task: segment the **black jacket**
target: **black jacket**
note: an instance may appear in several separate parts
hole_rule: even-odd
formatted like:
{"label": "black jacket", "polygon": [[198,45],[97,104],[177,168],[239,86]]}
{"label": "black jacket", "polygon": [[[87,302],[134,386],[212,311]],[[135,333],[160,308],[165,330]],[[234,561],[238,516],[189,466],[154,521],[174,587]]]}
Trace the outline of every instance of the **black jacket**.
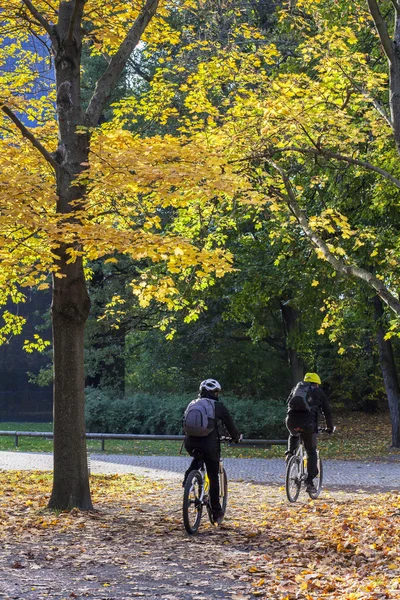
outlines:
{"label": "black jacket", "polygon": [[222,401],[215,401],[215,409],[216,425],[212,432],[208,436],[200,437],[190,436],[186,435],[184,442],[185,447],[189,452],[194,448],[199,448],[205,451],[208,456],[214,460],[218,460],[220,455],[220,447],[218,426],[221,422],[223,424],[234,441],[239,440],[239,433],[233,420],[227,408]]}
{"label": "black jacket", "polygon": [[[306,426],[311,424],[314,428],[318,428],[318,418],[321,412],[323,414],[325,419],[327,428],[333,429],[333,420],[330,405],[327,397],[321,388],[311,384],[310,389],[310,394],[312,401],[310,401],[310,411],[294,411],[288,410],[287,420],[291,423],[301,427],[302,425]],[[290,400],[296,388],[296,385],[289,395],[287,402]]]}

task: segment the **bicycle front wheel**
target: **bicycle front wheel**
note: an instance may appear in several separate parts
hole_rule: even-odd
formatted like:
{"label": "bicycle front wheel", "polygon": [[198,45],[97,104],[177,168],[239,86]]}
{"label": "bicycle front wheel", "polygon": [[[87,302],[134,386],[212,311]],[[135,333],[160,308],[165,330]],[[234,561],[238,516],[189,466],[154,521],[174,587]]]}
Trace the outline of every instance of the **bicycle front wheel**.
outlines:
{"label": "bicycle front wheel", "polygon": [[314,493],[309,493],[310,498],[315,499],[317,499],[320,494],[322,489],[323,475],[323,466],[322,461],[318,452],[317,468],[318,466],[318,474],[316,478],[314,480],[314,484],[316,488],[317,491]]}
{"label": "bicycle front wheel", "polygon": [[285,480],[286,494],[289,502],[296,502],[299,496],[301,487],[301,469],[300,460],[296,455],[291,457],[287,465],[286,472],[286,482]]}
{"label": "bicycle front wheel", "polygon": [[196,470],[194,470],[189,473],[184,487],[183,502],[183,520],[186,531],[190,534],[195,534],[198,530],[200,523],[202,514],[203,506],[201,498],[202,497],[203,481],[200,472]]}

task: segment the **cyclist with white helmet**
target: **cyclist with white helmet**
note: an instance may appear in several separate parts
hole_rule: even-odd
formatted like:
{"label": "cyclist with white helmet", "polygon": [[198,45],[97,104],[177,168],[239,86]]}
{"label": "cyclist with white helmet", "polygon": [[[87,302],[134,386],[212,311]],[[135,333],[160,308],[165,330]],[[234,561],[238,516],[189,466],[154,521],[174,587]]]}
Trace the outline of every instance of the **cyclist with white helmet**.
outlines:
{"label": "cyclist with white helmet", "polygon": [[[223,513],[219,499],[219,478],[220,442],[218,428],[220,421],[224,425],[233,441],[237,443],[240,437],[239,433],[229,412],[225,405],[219,399],[219,395],[221,391],[221,386],[217,380],[213,379],[207,379],[201,382],[199,389],[199,395],[197,399],[190,403],[185,413],[185,418],[191,406],[201,404],[205,405],[208,412],[208,420],[206,434],[198,432],[196,435],[190,435],[190,428],[186,426],[184,420],[184,429],[186,433],[184,443],[186,451],[192,456],[194,450],[200,451],[203,456],[210,482],[210,500],[213,513],[213,519],[215,523],[219,523],[223,517]],[[190,471],[199,468],[199,464],[198,459],[194,458],[185,474],[184,483]]]}
{"label": "cyclist with white helmet", "polygon": [[319,387],[321,384],[321,380],[317,373],[306,373],[302,381],[297,384],[292,390],[287,400],[287,411],[286,426],[289,432],[288,447],[285,456],[287,462],[295,452],[300,442],[300,436],[302,437],[307,454],[307,477],[306,484],[308,492],[317,493],[313,480],[318,475],[317,458],[317,443],[318,421],[320,413],[323,413],[326,423],[326,432],[331,434],[334,430],[332,416],[329,402],[323,390]]}

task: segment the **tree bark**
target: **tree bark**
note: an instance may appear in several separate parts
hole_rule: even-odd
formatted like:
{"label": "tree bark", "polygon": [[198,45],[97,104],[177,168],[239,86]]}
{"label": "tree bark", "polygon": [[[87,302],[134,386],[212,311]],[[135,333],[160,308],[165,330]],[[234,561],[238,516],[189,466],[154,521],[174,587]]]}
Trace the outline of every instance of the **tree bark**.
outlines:
{"label": "tree bark", "polygon": [[389,82],[390,96],[389,100],[393,133],[397,151],[400,155],[400,50],[399,46],[400,40],[400,19],[398,15],[396,15],[396,19],[392,58],[389,62]]}
{"label": "tree bark", "polygon": [[392,438],[391,445],[396,448],[400,448],[400,423],[399,412],[400,390],[399,384],[393,352],[393,348],[390,340],[385,340],[385,333],[382,321],[383,321],[384,313],[382,302],[378,296],[374,297],[375,318],[377,325],[377,339],[381,366],[385,388],[388,400],[392,429]]}
{"label": "tree bark", "polygon": [[398,153],[400,154],[400,46],[400,10],[398,4],[395,5],[395,21],[393,35],[391,39],[386,21],[382,13],[377,0],[367,0],[370,13],[373,20],[385,54],[388,60],[389,66],[389,101],[392,127],[394,139]]}
{"label": "tree bark", "polygon": [[296,338],[299,332],[299,319],[297,311],[286,302],[281,302],[280,304],[282,317],[285,325],[286,341],[288,357],[291,373],[291,384],[293,386],[303,379],[304,373],[304,363],[293,343],[293,339]]}
{"label": "tree bark", "polygon": [[[84,330],[90,307],[90,302],[85,280],[81,256],[71,263],[71,249],[79,252],[79,246],[76,242],[68,249],[64,244],[56,251],[58,271],[53,278],[53,294],[52,311],[54,366],[54,469],[53,486],[49,507],[55,509],[65,509],[76,507],[85,510],[92,509],[87,459],[84,409],[85,405],[84,348]],[[74,223],[74,212],[85,194],[85,188],[74,181],[77,175],[81,173],[88,160],[89,136],[77,132],[77,127],[84,125],[84,115],[81,105],[80,85],[81,35],[80,19],[77,19],[77,4],[61,2],[57,27],[57,38],[53,43],[57,93],[56,107],[58,116],[59,140],[55,157],[59,166],[56,170],[57,192],[57,213],[65,216],[65,223]]]}
{"label": "tree bark", "polygon": [[54,277],[52,312],[53,330],[54,362],[54,462],[53,488],[48,507],[55,509],[78,507],[83,510],[93,509],[90,493],[86,446],[84,380],[84,330],[90,307],[90,302],[84,277],[81,259],[66,266],[64,257],[62,269],[65,278]]}
{"label": "tree bark", "polygon": [[[92,509],[87,461],[85,419],[84,331],[90,308],[90,301],[85,280],[78,233],[75,241],[67,246],[63,243],[55,252],[58,271],[53,278],[53,300],[52,305],[54,368],[54,468],[53,487],[48,508],[67,509],[75,507],[85,510]],[[132,26],[98,82],[86,114],[82,109],[80,72],[83,29],[81,25],[85,0],[59,1],[58,22],[55,26],[48,24],[34,8],[29,0],[23,1],[38,22],[42,24],[51,38],[55,69],[57,94],[56,105],[58,120],[58,146],[55,154],[48,157],[45,150],[37,147],[46,157],[55,170],[57,186],[57,213],[63,217],[65,223],[74,224],[77,220],[76,212],[81,208],[86,192],[85,186],[77,183],[76,177],[82,173],[89,161],[90,131],[84,128],[97,126],[106,103],[140,37],[157,10],[159,0],[146,0],[143,9]]]}

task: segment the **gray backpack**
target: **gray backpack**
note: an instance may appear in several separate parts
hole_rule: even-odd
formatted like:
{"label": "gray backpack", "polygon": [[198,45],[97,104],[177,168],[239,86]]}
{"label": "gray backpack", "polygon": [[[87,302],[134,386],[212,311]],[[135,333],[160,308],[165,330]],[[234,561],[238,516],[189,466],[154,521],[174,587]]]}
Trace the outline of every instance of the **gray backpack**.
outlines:
{"label": "gray backpack", "polygon": [[197,437],[203,437],[209,435],[214,429],[216,424],[215,413],[215,400],[204,398],[197,398],[190,403],[186,409],[183,421],[183,429],[186,435]]}
{"label": "gray backpack", "polygon": [[288,412],[310,412],[313,402],[310,393],[311,387],[309,383],[299,382],[289,397],[288,402]]}

